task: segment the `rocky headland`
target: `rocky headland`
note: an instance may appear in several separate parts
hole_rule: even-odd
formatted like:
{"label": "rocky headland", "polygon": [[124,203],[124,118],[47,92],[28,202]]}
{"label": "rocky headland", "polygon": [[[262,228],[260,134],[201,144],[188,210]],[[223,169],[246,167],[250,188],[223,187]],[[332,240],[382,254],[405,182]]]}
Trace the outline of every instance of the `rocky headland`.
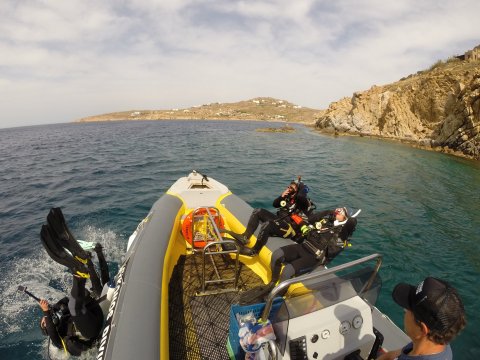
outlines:
{"label": "rocky headland", "polygon": [[480,60],[469,61],[453,58],[445,62],[439,62],[426,71],[421,71],[394,83],[382,86],[373,86],[368,90],[355,93],[351,96],[330,104],[329,108],[317,120],[315,125],[318,130],[335,134],[349,134],[387,138],[409,143],[418,146],[475,159],[480,160]]}
{"label": "rocky headland", "polygon": [[186,109],[156,110],[136,110],[98,115],[78,120],[79,122],[133,120],[242,120],[275,121],[290,123],[300,123],[313,126],[318,131],[335,135],[356,135],[390,139],[405,142],[412,145],[474,159],[480,160],[480,45],[464,55],[438,62],[426,70],[417,72],[391,84],[379,86],[374,85],[369,90],[356,92],[351,96],[330,104],[327,110],[320,110],[302,107],[285,101],[266,97],[261,97],[235,103],[222,103],[207,104]]}

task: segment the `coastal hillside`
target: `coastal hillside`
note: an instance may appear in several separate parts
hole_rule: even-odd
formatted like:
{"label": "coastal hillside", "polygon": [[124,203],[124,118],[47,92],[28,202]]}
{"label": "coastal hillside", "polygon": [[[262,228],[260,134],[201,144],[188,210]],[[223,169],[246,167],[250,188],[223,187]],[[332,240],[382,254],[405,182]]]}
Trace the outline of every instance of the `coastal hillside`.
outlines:
{"label": "coastal hillside", "polygon": [[352,97],[347,97],[330,104],[329,108],[318,118],[315,125],[320,131],[338,134],[351,134],[395,139],[423,147],[480,160],[480,46],[468,52],[466,56],[452,58],[446,61],[439,61],[429,69],[406,77],[394,83],[381,86],[373,86],[368,90],[354,93]]}
{"label": "coastal hillside", "polygon": [[428,69],[405,77],[394,83],[380,86],[373,85],[369,90],[356,92],[351,96],[330,104],[327,110],[321,110],[302,107],[283,100],[266,97],[261,97],[234,103],[214,103],[182,109],[158,110],[133,110],[93,116],[77,120],[81,122],[137,120],[243,120],[276,121],[312,125],[317,130],[324,133],[380,137],[405,142],[412,145],[474,159],[480,160],[480,45],[462,55],[443,61],[439,61]]}
{"label": "coastal hillside", "polygon": [[280,121],[309,124],[314,124],[316,119],[322,114],[322,110],[316,110],[303,107],[290,103],[284,100],[280,100],[267,97],[260,97],[249,100],[232,103],[215,103],[202,105],[184,109],[158,110],[134,110],[123,112],[118,112],[88,117],[77,121],[81,122],[104,121],[139,120],[217,120],[241,120]]}

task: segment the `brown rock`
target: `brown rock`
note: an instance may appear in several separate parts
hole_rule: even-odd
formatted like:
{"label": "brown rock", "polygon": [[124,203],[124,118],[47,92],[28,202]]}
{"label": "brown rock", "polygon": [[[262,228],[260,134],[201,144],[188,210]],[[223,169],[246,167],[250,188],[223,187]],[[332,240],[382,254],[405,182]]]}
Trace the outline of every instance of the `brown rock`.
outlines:
{"label": "brown rock", "polygon": [[324,114],[317,119],[316,128],[322,131],[373,136],[415,142],[422,146],[427,143],[440,146],[443,152],[455,152],[471,158],[480,159],[480,61],[463,61],[457,59],[436,63],[432,69],[409,76],[395,83],[382,86],[375,86],[364,92],[355,92],[351,98],[346,98],[331,104]]}

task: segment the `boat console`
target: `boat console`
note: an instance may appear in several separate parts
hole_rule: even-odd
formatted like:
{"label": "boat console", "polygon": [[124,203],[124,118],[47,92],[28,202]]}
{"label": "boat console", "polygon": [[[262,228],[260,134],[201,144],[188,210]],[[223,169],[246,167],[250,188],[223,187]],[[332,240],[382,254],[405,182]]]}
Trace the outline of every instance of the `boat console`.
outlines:
{"label": "boat console", "polygon": [[[366,267],[354,272],[339,275],[335,273],[338,267],[316,272],[295,280],[304,284],[305,288],[301,295],[287,297],[271,320],[277,340],[269,344],[275,354],[274,358],[290,360],[297,359],[322,359],[326,360],[347,359],[373,359],[382,341],[382,336],[374,327],[372,316],[372,308],[377,298],[381,285],[376,269]],[[268,299],[273,299],[279,288],[284,288],[292,283],[294,279],[290,279],[274,288]],[[262,317],[267,316],[269,302],[268,300]],[[374,254],[367,259],[371,260],[375,258]],[[351,263],[339,267],[344,268]],[[380,263],[381,258],[377,255]]]}

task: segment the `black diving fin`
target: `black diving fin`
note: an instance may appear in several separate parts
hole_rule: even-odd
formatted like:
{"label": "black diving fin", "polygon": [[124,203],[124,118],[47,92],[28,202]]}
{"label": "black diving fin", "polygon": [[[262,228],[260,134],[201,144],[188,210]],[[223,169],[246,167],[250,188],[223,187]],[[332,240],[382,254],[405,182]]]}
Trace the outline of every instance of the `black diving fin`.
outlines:
{"label": "black diving fin", "polygon": [[239,301],[239,305],[250,305],[256,303],[262,302],[264,301],[264,297],[274,288],[274,283],[270,282],[270,283],[256,287],[252,289],[246,291],[241,294],[240,295]]}
{"label": "black diving fin", "polygon": [[[84,250],[74,237],[67,225],[62,212],[60,208],[52,208],[47,216],[47,221],[52,245],[50,249],[55,253],[56,249],[59,254],[66,253],[65,249],[71,253],[74,260],[80,262],[88,269],[87,271],[92,284],[94,295],[99,296],[102,290],[102,286],[94,265],[91,259],[92,259],[91,253]],[[62,262],[57,261],[49,251],[49,255],[56,261],[62,264]]]}
{"label": "black diving fin", "polygon": [[61,245],[62,246],[70,251],[74,257],[78,257],[81,262],[85,261],[90,258],[91,258],[91,254],[87,252],[82,248],[73,235],[69,229],[67,225],[64,217],[62,212],[60,208],[52,208],[47,216],[47,222],[50,227],[56,235],[56,237]]}
{"label": "black diving fin", "polygon": [[50,229],[49,225],[43,225],[41,231],[40,235],[41,241],[45,249],[50,257],[55,261],[60,264],[65,266],[70,269],[72,273],[76,275],[84,278],[88,278],[90,277],[88,269],[86,265],[80,261],[76,259],[71,255],[61,246],[54,240],[54,236],[51,229]]}

